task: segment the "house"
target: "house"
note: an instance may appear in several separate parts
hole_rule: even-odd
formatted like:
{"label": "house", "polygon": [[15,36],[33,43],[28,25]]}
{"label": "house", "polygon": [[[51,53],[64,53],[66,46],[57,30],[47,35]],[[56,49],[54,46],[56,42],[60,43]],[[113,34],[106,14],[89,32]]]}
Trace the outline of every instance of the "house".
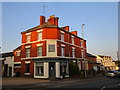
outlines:
{"label": "house", "polygon": [[0,61],[2,61],[2,76],[5,77],[9,76],[10,77],[14,76],[14,57],[13,52],[9,52],[5,53],[2,53],[1,56]]}
{"label": "house", "polygon": [[96,56],[89,53],[87,53],[88,66],[89,71],[90,70],[94,70],[93,69],[97,71],[100,70],[101,70],[100,67],[100,62],[97,62],[97,57]]}
{"label": "house", "polygon": [[101,61],[101,62],[105,70],[114,70],[115,68],[115,62],[113,62],[113,60],[111,56],[97,55],[104,60]]}
{"label": "house", "polygon": [[65,77],[69,77],[69,64],[70,62],[74,62],[78,66],[80,70],[83,69],[84,64],[83,63],[83,62],[87,62],[86,59],[86,40],[78,36],[77,31],[74,31],[70,32],[69,30],[69,26],[59,27],[59,22],[58,24],[59,18],[53,15],[49,17],[47,21],[46,22],[46,17],[42,16],[40,16],[40,24],[37,26],[25,31],[21,32],[22,38],[22,42],[20,46],[14,50],[14,56],[15,54],[14,60],[16,64],[14,70],[15,68],[15,72],[16,76],[28,76],[36,78],[49,78],[53,77],[57,78],[61,78],[63,77],[63,73],[66,73]]}

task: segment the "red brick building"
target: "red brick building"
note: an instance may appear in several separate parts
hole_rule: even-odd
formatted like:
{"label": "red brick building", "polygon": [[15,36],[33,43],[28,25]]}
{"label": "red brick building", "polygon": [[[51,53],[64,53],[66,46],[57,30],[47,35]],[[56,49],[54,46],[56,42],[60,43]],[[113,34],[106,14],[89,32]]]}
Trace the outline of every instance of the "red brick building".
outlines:
{"label": "red brick building", "polygon": [[86,59],[86,40],[83,39],[79,37],[78,38],[77,31],[74,31],[70,32],[69,30],[69,26],[61,27],[58,26],[58,22],[59,18],[52,15],[52,17],[51,15],[47,21],[46,21],[44,16],[40,16],[40,25],[37,26],[28,30],[21,32],[22,36],[22,45],[14,50],[15,59],[14,57],[16,64],[14,70],[18,77],[19,76],[30,76],[36,78],[48,78],[52,77],[61,78],[63,72],[66,73],[66,77],[69,77],[69,62],[72,61],[76,63],[79,67],[80,71],[82,68],[82,60]]}

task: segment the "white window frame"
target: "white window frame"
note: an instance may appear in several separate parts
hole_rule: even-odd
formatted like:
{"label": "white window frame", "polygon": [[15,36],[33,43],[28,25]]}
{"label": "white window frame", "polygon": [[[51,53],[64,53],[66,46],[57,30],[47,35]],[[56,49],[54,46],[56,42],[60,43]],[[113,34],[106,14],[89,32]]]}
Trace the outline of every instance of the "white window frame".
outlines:
{"label": "white window frame", "polygon": [[81,53],[82,58],[84,58],[84,50],[82,50]]}
{"label": "white window frame", "polygon": [[31,40],[31,34],[27,34],[26,37],[26,41],[28,44]]}
{"label": "white window frame", "polygon": [[64,41],[64,33],[61,33],[61,41]]}
{"label": "white window frame", "polygon": [[[48,47],[48,52],[55,52],[55,45],[53,44],[49,44]],[[51,46],[54,46],[54,48],[49,47]],[[53,50],[52,51],[52,49],[53,49]]]}
{"label": "white window frame", "polygon": [[75,49],[76,48],[72,47],[72,57],[75,58]]}
{"label": "white window frame", "polygon": [[20,52],[22,51],[19,50],[17,51],[16,52],[16,56],[20,56]]}
{"label": "white window frame", "polygon": [[[26,58],[29,57],[30,57],[30,52],[30,48],[26,48]],[[28,49],[29,51],[29,52],[27,51]]]}
{"label": "white window frame", "polygon": [[42,40],[42,31],[39,31],[38,34],[37,38],[38,40]]}
{"label": "white window frame", "polygon": [[65,55],[65,45],[61,45],[61,56],[64,57]]}
{"label": "white window frame", "polygon": [[[38,46],[37,49],[37,56],[42,56],[42,46]],[[39,48],[41,48],[40,52],[39,49]]]}
{"label": "white window frame", "polygon": [[71,40],[73,45],[74,45],[74,37],[73,35],[71,39],[73,40]]}
{"label": "white window frame", "polygon": [[81,40],[80,45],[81,43],[81,47],[83,47],[83,40]]}

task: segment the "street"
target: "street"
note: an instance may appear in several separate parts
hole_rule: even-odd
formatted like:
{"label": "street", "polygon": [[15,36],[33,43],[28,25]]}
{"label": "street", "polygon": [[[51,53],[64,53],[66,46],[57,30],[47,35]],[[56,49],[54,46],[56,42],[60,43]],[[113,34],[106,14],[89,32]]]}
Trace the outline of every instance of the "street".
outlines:
{"label": "street", "polygon": [[89,78],[83,79],[85,78],[80,79],[76,79],[70,78],[62,80],[55,80],[47,82],[42,82],[34,84],[17,85],[12,85],[8,86],[10,85],[7,86],[3,85],[3,90],[10,90],[17,89],[17,90],[19,89],[36,90],[48,88],[99,88],[97,89],[101,90],[99,89],[104,90],[104,88],[119,88],[120,86],[119,87],[120,82],[120,78],[110,78],[103,76],[99,76],[101,77],[95,77]]}

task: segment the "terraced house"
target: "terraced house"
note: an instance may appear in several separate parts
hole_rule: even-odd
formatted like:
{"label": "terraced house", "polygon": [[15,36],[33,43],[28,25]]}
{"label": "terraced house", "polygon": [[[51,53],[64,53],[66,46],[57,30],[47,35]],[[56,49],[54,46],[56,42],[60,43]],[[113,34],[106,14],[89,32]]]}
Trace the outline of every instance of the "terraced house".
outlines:
{"label": "terraced house", "polygon": [[37,26],[28,30],[21,32],[22,36],[22,44],[17,48],[14,51],[15,58],[14,59],[16,63],[14,73],[18,76],[30,76],[36,78],[49,78],[53,77],[58,78],[62,78],[64,72],[65,77],[69,77],[69,62],[73,62],[78,65],[80,70],[83,69],[84,61],[86,58],[86,40],[83,39],[79,37],[78,38],[77,31],[74,31],[70,32],[69,30],[69,26],[61,27],[58,26],[58,22],[59,18],[52,15],[52,17],[51,15],[47,21],[44,16],[40,16],[40,24]]}

